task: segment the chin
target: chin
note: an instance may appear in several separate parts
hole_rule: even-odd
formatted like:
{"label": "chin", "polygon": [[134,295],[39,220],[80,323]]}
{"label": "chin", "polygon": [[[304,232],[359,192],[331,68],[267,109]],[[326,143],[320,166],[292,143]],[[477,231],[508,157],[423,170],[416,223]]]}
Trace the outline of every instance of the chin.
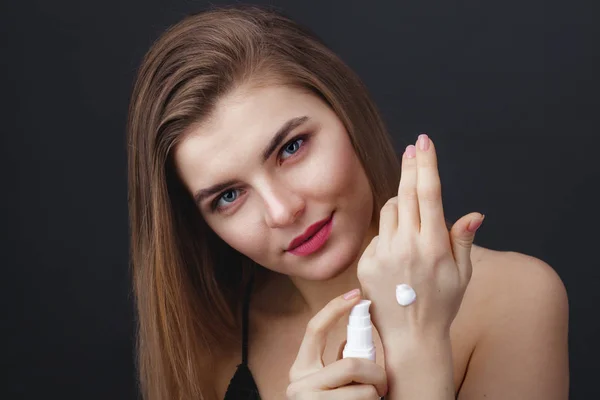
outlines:
{"label": "chin", "polygon": [[323,248],[323,254],[317,259],[310,263],[306,263],[306,269],[302,275],[305,279],[322,281],[332,279],[342,274],[354,263],[358,261],[361,244],[356,238],[350,238],[346,237],[344,241],[333,241],[327,244],[332,248]]}

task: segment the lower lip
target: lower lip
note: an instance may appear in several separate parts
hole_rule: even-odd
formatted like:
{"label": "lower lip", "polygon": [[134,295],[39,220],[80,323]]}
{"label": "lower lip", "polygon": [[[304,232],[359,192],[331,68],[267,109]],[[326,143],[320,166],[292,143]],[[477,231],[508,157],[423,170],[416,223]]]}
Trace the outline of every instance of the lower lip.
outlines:
{"label": "lower lip", "polygon": [[289,250],[289,253],[300,256],[306,256],[314,253],[320,249],[326,242],[330,235],[332,229],[333,215],[327,224],[325,225],[308,240],[292,250]]}

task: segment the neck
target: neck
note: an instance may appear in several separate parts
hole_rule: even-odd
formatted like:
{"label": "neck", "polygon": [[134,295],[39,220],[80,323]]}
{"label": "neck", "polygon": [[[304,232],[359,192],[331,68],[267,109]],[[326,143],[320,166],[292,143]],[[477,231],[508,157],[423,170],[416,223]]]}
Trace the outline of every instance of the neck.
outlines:
{"label": "neck", "polygon": [[287,278],[294,287],[294,298],[297,306],[310,315],[314,315],[324,307],[330,301],[334,298],[356,288],[360,288],[360,284],[357,277],[357,268],[358,260],[345,268],[342,272],[335,276],[325,280],[307,280],[302,278],[291,276]]}

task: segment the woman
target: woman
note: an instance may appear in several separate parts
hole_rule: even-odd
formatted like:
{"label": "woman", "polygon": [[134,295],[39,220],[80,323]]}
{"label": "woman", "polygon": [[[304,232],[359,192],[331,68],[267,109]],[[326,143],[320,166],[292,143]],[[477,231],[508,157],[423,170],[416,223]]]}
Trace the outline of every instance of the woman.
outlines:
{"label": "woman", "polygon": [[[540,260],[516,252],[494,251],[471,244],[484,216],[471,212],[452,224],[444,218],[434,142],[424,133],[398,160],[380,116],[359,78],[313,34],[278,13],[254,7],[237,6],[212,10],[187,17],[164,33],[144,58],[133,90],[128,123],[129,195],[132,267],[138,320],[138,353],[140,386],[145,399],[282,399],[369,399],[384,396],[388,399],[566,399],[568,391],[567,325],[568,307],[564,286],[551,267]],[[345,340],[348,311],[363,298],[371,300],[377,361],[339,356]],[[395,287],[407,283],[417,295],[413,303],[402,307],[395,301]]]}

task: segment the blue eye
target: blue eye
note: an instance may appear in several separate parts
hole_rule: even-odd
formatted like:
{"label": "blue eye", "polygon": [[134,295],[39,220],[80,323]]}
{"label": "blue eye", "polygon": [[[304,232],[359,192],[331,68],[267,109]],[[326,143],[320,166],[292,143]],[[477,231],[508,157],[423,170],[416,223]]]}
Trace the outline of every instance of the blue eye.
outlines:
{"label": "blue eye", "polygon": [[[279,152],[280,155],[287,151],[290,155],[286,157],[279,157],[283,160],[287,159],[294,156],[305,144],[309,138],[311,134],[303,134],[296,137],[290,141],[281,148]],[[233,193],[238,193],[242,189],[232,188],[233,189],[228,189],[220,194],[210,205],[211,211],[220,211],[227,208],[227,204],[225,205],[220,205],[221,200],[231,204],[236,201],[239,195],[230,195]]]}
{"label": "blue eye", "polygon": [[235,192],[240,189],[228,189],[227,191],[223,192],[223,194],[217,198],[215,202],[211,205],[211,209],[214,210],[220,208],[219,203],[222,199],[223,200],[228,203],[232,203],[236,200],[238,196],[228,196],[228,194],[235,193]]}
{"label": "blue eye", "polygon": [[301,147],[301,143],[305,141],[304,140],[303,138],[297,138],[287,144],[282,150],[282,152],[284,151],[288,151],[292,153],[292,155],[298,151]]}

